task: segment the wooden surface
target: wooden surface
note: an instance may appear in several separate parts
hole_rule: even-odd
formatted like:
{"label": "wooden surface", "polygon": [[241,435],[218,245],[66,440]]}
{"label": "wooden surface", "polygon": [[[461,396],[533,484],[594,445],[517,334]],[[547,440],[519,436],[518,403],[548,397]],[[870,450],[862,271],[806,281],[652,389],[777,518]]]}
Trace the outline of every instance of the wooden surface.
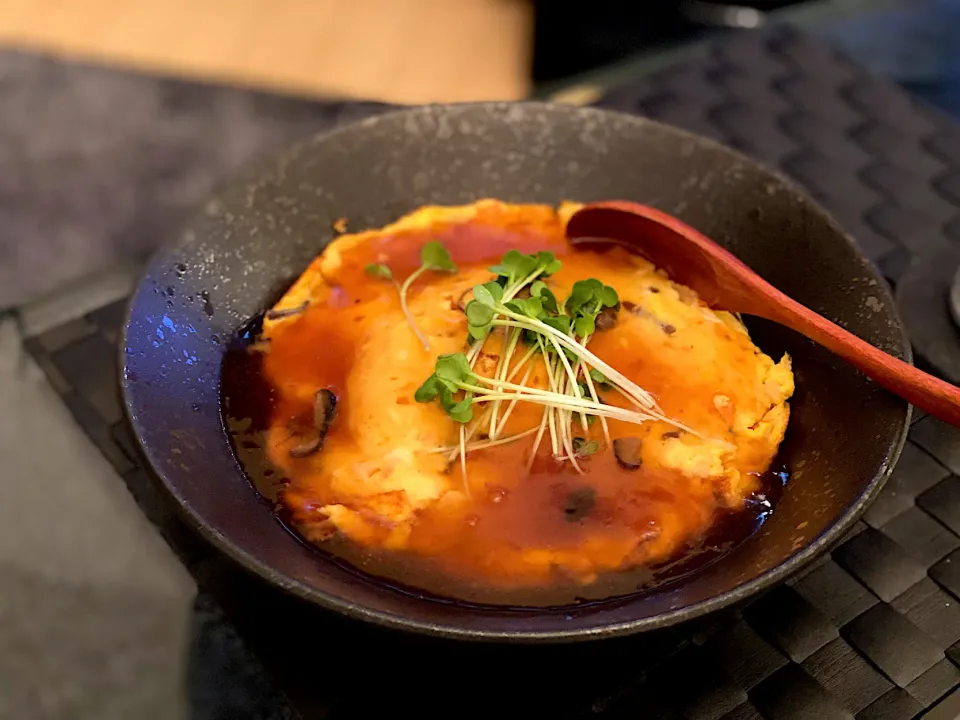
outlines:
{"label": "wooden surface", "polygon": [[532,40],[532,10],[526,0],[0,0],[0,43],[6,46],[33,48],[122,65],[290,91],[308,95],[358,97],[405,103],[521,98],[529,92],[529,62]]}

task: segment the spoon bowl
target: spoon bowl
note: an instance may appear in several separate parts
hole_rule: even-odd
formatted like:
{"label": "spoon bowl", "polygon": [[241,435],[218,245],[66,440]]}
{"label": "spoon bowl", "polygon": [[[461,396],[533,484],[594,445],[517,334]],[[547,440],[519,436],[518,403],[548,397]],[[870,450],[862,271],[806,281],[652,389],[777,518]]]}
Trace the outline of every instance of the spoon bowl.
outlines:
{"label": "spoon bowl", "polygon": [[567,226],[567,238],[572,245],[609,242],[630,248],[645,257],[676,281],[694,290],[707,305],[716,309],[752,315],[782,324],[816,342],[844,359],[885,388],[919,408],[955,426],[960,426],[960,389],[886,353],[797,302],[775,288],[732,254],[693,228],[668,214],[638,203],[623,201],[589,203],[574,213]]}

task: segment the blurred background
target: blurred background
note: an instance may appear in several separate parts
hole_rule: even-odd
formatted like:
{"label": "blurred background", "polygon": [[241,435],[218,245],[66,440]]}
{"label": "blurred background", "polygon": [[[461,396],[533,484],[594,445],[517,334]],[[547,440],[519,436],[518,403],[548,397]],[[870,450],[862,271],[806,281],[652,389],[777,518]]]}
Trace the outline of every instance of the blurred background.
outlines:
{"label": "blurred background", "polygon": [[754,0],[738,4],[707,0],[594,0],[587,4],[571,0],[247,0],[238,3],[221,0],[88,0],[5,0],[0,8],[0,40],[8,47],[30,48],[144,70],[169,73],[319,97],[349,97],[407,103],[523,98],[533,91],[634,56],[691,40],[719,28],[758,28],[769,20],[769,13],[787,8],[836,6],[845,12],[893,4],[882,0],[864,1]]}
{"label": "blurred background", "polygon": [[[196,597],[194,581],[137,506],[117,472],[127,465],[106,431],[92,443],[74,421],[87,415],[120,424],[111,396],[113,378],[75,343],[95,337],[112,353],[123,303],[98,310],[125,297],[145,256],[168,237],[217,185],[242,165],[340,119],[363,115],[353,107],[326,102],[352,100],[405,104],[537,97],[572,103],[592,103],[609,90],[700,52],[702,40],[732,32],[753,33],[780,22],[799,26],[869,69],[953,114],[960,113],[960,1],[824,0],[750,0],[733,4],[707,0],[89,0],[0,0],[0,319],[0,450],[0,719],[240,720],[292,717],[210,600]],[[62,401],[79,385],[93,389],[91,406]],[[32,360],[22,352],[22,336],[38,338]]]}

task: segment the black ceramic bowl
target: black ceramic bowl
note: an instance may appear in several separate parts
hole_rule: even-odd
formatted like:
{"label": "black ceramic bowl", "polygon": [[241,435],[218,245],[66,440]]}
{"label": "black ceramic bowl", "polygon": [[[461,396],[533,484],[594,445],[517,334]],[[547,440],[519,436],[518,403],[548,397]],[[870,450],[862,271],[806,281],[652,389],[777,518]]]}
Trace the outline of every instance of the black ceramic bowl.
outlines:
{"label": "black ceramic bowl", "polygon": [[150,465],[192,525],[223,552],[267,581],[322,607],[381,624],[451,637],[538,641],[606,637],[673,624],[743,600],[789,576],[842,537],[880,489],[900,451],[909,422],[909,408],[822,349],[782,328],[755,323],[751,328],[760,347],[773,354],[791,352],[797,376],[793,415],[781,455],[792,476],[777,510],[755,535],[712,565],[650,594],[562,612],[467,607],[401,593],[342,567],[289,534],[251,487],[233,454],[220,413],[219,381],[226,342],[276,298],[333,236],[332,221],[345,216],[354,230],[382,225],[425,203],[454,204],[490,197],[517,202],[617,199],[640,201],[673,214],[725,246],[781,290],[895,356],[909,357],[909,348],[890,295],[876,272],[834,221],[809,198],[783,178],[710,141],[641,118],[595,110],[531,103],[431,106],[386,114],[318,136],[288,151],[262,171],[237,180],[208,204],[182,236],[154,258],[132,301],[125,339],[122,383],[129,418]]}

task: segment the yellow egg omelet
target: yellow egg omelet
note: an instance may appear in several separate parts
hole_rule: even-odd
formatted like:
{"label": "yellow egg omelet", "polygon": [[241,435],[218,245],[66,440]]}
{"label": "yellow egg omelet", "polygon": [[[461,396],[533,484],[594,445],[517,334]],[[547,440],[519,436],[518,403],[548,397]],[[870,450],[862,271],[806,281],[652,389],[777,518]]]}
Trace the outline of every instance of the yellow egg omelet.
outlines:
{"label": "yellow egg omelet", "polygon": [[[424,559],[453,575],[505,587],[534,587],[562,577],[589,584],[603,573],[662,562],[705,534],[719,511],[741,508],[770,466],[786,430],[794,381],[788,356],[776,362],[756,347],[737,317],[707,308],[692,291],[676,284],[642,258],[618,247],[597,251],[575,250],[564,241],[565,221],[578,206],[513,205],[487,199],[464,207],[424,207],[381,229],[339,236],[314,260],[263,321],[263,371],[275,398],[266,445],[269,458],[290,479],[281,499],[302,534],[319,544],[334,535],[364,546]],[[494,279],[489,267],[513,248],[527,254],[550,250],[563,265],[544,282],[561,302],[578,280],[594,278],[616,290],[620,303],[614,324],[590,336],[587,349],[654,397],[667,419],[638,424],[616,419],[584,425],[573,418],[581,447],[594,444],[576,467],[553,454],[549,440],[534,444],[545,407],[527,401],[500,407],[501,435],[517,440],[469,451],[463,463],[455,450],[468,427],[476,441],[488,437],[480,412],[462,429],[437,403],[417,403],[413,393],[432,374],[437,357],[470,349],[464,305],[474,286]],[[456,264],[456,272],[424,271],[406,289],[407,310],[427,345],[416,336],[401,304],[400,286],[420,265],[420,250],[429,241],[440,240]],[[546,365],[539,355],[518,366],[524,353],[515,352],[505,372],[530,388],[550,388]],[[509,327],[491,333],[476,358],[475,372],[491,378],[500,366]],[[302,428],[325,422],[318,446],[302,451]],[[318,421],[317,398],[321,389],[337,401]],[[623,395],[607,391],[604,403],[630,409]],[[607,440],[631,449],[632,459],[626,464]],[[370,265],[388,268],[390,276],[368,272]]]}

